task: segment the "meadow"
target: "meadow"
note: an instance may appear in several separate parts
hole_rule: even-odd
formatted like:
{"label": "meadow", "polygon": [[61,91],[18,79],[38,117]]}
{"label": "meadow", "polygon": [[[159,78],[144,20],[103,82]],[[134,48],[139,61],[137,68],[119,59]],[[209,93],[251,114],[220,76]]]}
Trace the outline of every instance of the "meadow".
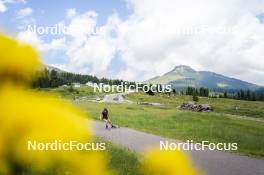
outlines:
{"label": "meadow", "polygon": [[[220,142],[227,143],[238,143],[239,149],[235,153],[260,157],[264,157],[264,103],[217,98],[200,98],[198,103],[205,104],[210,104],[213,108],[213,112],[205,113],[199,113],[177,109],[177,107],[184,102],[188,102],[193,99],[189,96],[185,96],[162,94],[157,94],[153,96],[150,96],[144,93],[133,93],[126,96],[126,98],[134,102],[131,104],[123,104],[101,103],[75,99],[71,98],[72,93],[67,92],[66,96],[64,90],[58,89],[52,90],[52,91],[69,100],[76,106],[85,112],[91,117],[96,120],[99,120],[99,116],[102,109],[105,107],[109,109],[111,119],[116,123],[122,127],[127,127],[154,134],[166,137],[185,141],[186,140],[193,140],[196,142],[200,142],[206,140],[216,143]],[[161,103],[161,106],[142,105],[141,102],[152,102]],[[80,89],[79,96],[86,95],[85,92],[83,94]]]}
{"label": "meadow", "polygon": [[100,111],[106,106],[109,110],[112,121],[122,126],[136,129],[142,131],[166,137],[182,140],[192,140],[199,142],[206,140],[216,143],[220,142],[227,143],[238,143],[239,147],[238,153],[257,156],[264,157],[264,122],[253,121],[235,118],[230,118],[227,114],[209,113],[197,113],[186,111],[182,111],[175,108],[164,107],[142,106],[140,105],[110,104],[87,102],[77,102],[76,104],[90,116],[95,119],[99,120]]}
{"label": "meadow", "polygon": [[[238,100],[222,98],[215,98],[199,97],[199,104],[208,104],[212,106],[213,107],[213,111],[217,113],[229,114],[234,115],[247,117],[262,118],[264,119],[264,102],[254,101],[250,101]],[[162,94],[160,93],[153,96],[150,96],[143,93],[134,93],[128,95],[128,99],[130,99],[137,102],[157,102],[163,104],[167,106],[174,107],[181,105],[182,103],[192,101],[192,97],[191,96],[181,95],[174,95]]]}

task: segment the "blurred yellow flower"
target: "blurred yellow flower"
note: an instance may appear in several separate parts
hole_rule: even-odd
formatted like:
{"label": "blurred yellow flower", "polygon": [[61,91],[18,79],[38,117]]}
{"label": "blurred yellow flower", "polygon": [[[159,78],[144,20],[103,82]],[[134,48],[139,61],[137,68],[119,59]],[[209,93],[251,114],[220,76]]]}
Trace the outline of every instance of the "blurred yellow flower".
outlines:
{"label": "blurred yellow flower", "polygon": [[[85,115],[68,104],[66,104],[52,96],[31,91],[24,86],[32,81],[35,75],[37,70],[41,67],[41,63],[37,53],[29,46],[20,43],[6,36],[0,35],[0,174],[23,174],[32,173],[39,174],[43,173],[58,174],[91,175],[108,175],[112,174],[107,167],[107,160],[106,155],[96,151],[83,151],[73,150],[69,151],[65,150],[56,151],[52,150],[44,151],[32,151],[28,150],[28,141],[36,141],[44,143],[49,143],[55,140],[59,140],[64,143],[74,140],[83,143],[87,143],[91,138],[91,133],[88,126],[88,122],[85,119]],[[195,171],[190,165],[185,155],[179,151],[151,151],[146,156],[142,164],[143,169],[146,175],[196,175]]]}
{"label": "blurred yellow flower", "polygon": [[[87,120],[85,120],[85,115],[68,104],[66,104],[52,96],[45,94],[37,93],[30,90],[26,89],[24,85],[31,81],[36,71],[41,65],[40,60],[36,52],[31,47],[18,43],[14,40],[4,36],[0,36],[0,104],[0,174],[23,174],[29,171],[39,173],[52,171],[52,174],[79,174],[86,175],[91,174],[106,175],[111,173],[107,169],[107,161],[104,155],[100,152],[88,151],[79,151],[75,150],[69,151],[64,150],[58,151],[51,150],[45,151],[36,151],[28,150],[28,141],[37,141],[43,143],[49,143],[55,140],[59,140],[64,143],[74,140],[80,143],[86,143],[91,139],[91,134]],[[59,168],[61,171],[54,171]]]}
{"label": "blurred yellow flower", "polygon": [[188,159],[185,154],[181,151],[167,151],[155,150],[151,150],[151,151],[147,153],[142,163],[142,168],[145,175],[196,175],[198,174],[194,168],[191,165]]}
{"label": "blurred yellow flower", "polygon": [[35,76],[36,70],[37,70],[41,68],[41,63],[39,57],[37,53],[33,48],[28,45],[23,44],[18,42],[13,39],[0,34],[0,76],[1,82],[2,84],[4,80],[15,80],[19,82],[22,81],[26,82],[31,81],[33,80],[31,79]]}

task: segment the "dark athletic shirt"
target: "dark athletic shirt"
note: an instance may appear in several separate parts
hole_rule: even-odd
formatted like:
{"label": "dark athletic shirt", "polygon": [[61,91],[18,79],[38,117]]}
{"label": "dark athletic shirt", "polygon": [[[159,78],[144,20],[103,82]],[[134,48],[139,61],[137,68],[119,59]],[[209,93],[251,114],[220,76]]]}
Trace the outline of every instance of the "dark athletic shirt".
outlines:
{"label": "dark athletic shirt", "polygon": [[108,111],[107,110],[103,110],[102,113],[103,119],[108,119]]}

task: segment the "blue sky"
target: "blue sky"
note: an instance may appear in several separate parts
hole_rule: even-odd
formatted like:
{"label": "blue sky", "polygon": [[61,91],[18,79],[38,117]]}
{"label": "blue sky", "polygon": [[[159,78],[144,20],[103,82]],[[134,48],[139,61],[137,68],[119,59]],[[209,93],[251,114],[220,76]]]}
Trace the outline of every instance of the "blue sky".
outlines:
{"label": "blue sky", "polygon": [[[101,77],[121,78],[128,80],[145,80],[166,73],[178,65],[188,65],[197,70],[207,70],[258,84],[264,85],[264,61],[263,57],[264,43],[264,1],[256,0],[247,1],[243,0],[165,0],[58,0],[0,0],[0,31],[9,34],[21,41],[30,44],[39,51],[44,63],[52,65],[68,71],[95,75]],[[60,34],[56,35],[35,33],[27,30],[27,26],[35,26],[40,27],[52,27],[56,25],[62,25],[71,31],[69,34]]]}
{"label": "blue sky", "polygon": [[[21,22],[26,18],[18,18],[17,14],[19,10],[27,8],[32,8],[32,14],[31,14],[34,18],[34,24],[41,26],[52,26],[56,24],[60,21],[65,19],[65,16],[67,9],[74,9],[80,14],[84,13],[88,11],[95,11],[98,15],[96,19],[97,26],[99,27],[105,24],[109,16],[114,13],[117,13],[121,19],[125,19],[130,15],[131,11],[124,0],[66,0],[64,1],[60,0],[56,1],[52,0],[42,0],[38,1],[34,0],[28,0],[24,2],[19,2],[7,4],[6,3],[7,9],[4,13],[0,13],[0,24],[2,29],[8,34],[15,35],[25,29],[19,29],[18,26],[21,26]],[[67,62],[67,57],[63,52],[59,50],[55,52],[49,52],[43,55],[43,59],[46,64],[57,64],[55,65],[63,64]],[[117,53],[114,58],[109,65],[109,69],[111,69],[113,73],[117,73],[119,69],[125,66],[119,59],[119,55]],[[62,36],[46,35],[40,35],[39,38],[46,42],[50,42],[52,39],[61,37]],[[89,65],[85,66],[89,68]],[[82,72],[85,73],[90,73],[88,72]]]}
{"label": "blue sky", "polygon": [[14,33],[19,31],[16,26],[19,25],[19,20],[16,19],[16,13],[21,9],[29,7],[33,9],[33,14],[36,21],[38,25],[50,26],[55,24],[59,21],[65,18],[65,14],[67,9],[74,8],[80,13],[84,13],[84,12],[92,10],[98,12],[98,17],[97,21],[98,25],[103,25],[106,21],[107,17],[113,13],[113,12],[117,12],[121,16],[119,17],[125,18],[131,13],[124,0],[56,0],[58,1],[50,0],[26,0],[25,3],[21,2],[17,3],[7,4],[8,8],[5,13],[0,13],[0,19],[1,28],[4,28],[7,32]]}

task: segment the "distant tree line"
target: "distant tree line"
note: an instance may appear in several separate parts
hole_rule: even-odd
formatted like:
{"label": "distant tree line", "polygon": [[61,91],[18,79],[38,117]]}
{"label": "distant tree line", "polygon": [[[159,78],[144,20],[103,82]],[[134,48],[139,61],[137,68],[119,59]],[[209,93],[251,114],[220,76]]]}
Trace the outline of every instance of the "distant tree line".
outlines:
{"label": "distant tree line", "polygon": [[257,91],[245,90],[241,90],[233,93],[224,92],[224,94],[219,96],[221,98],[228,98],[240,100],[255,101],[264,101],[264,91]]}
{"label": "distant tree line", "polygon": [[190,95],[194,96],[195,95],[203,97],[209,97],[209,90],[208,88],[200,87],[202,88],[187,87],[186,91],[186,95]]}
{"label": "distant tree line", "polygon": [[[232,90],[232,89],[224,91],[222,88],[221,91],[219,91],[215,89],[209,90],[208,88],[200,87],[202,88],[187,87],[185,91],[183,90],[179,91],[179,88],[178,90],[180,93],[177,92],[177,90],[173,89],[173,93],[183,95],[188,95],[193,96],[194,99],[197,99],[198,96],[202,97],[221,98],[225,98],[241,100],[254,101],[264,101],[264,88],[254,91],[248,90]],[[211,91],[211,95],[210,93]]]}
{"label": "distant tree line", "polygon": [[[123,80],[113,79],[101,78],[101,79],[91,75],[85,75],[72,73],[66,72],[59,72],[53,69],[52,70],[44,69],[44,70],[38,73],[39,74],[37,79],[33,82],[33,87],[38,88],[55,88],[64,85],[70,85],[73,83],[77,83],[84,84],[88,82],[89,82],[98,83],[96,84],[102,83],[112,85],[119,85],[123,82],[125,82]],[[136,83],[134,82],[127,82],[130,84]]]}
{"label": "distant tree line", "polygon": [[[70,85],[73,83],[79,83],[84,84],[88,82],[109,84],[110,85],[119,85],[125,81],[117,79],[99,78],[95,76],[78,74],[67,72],[59,72],[53,69],[49,70],[45,69],[39,73],[38,77],[33,83],[33,87],[38,88],[55,88],[64,85]],[[200,88],[188,87],[184,90],[179,91],[179,95],[188,95],[193,96],[194,99],[199,96],[202,97],[214,97],[235,99],[239,100],[258,101],[264,101],[264,88],[255,91],[247,90],[228,90],[224,91],[223,89],[219,90],[219,91],[215,89],[209,90],[208,88],[202,87]],[[135,85],[135,82],[125,82],[129,85]],[[177,90],[173,88],[173,94],[178,94]],[[149,95],[156,95],[152,92],[148,92]],[[214,94],[209,96],[210,91]],[[218,93],[221,95],[215,95]]]}

